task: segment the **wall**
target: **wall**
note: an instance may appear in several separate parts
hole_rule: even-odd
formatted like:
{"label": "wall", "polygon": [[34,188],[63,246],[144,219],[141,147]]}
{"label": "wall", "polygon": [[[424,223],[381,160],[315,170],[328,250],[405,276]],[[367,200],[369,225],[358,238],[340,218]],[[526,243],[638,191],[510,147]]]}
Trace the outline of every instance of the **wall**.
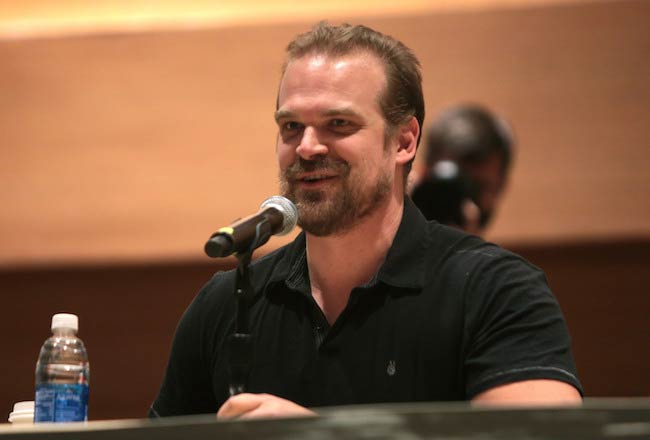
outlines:
{"label": "wall", "polygon": [[[292,36],[310,27],[307,22],[178,31],[108,34],[0,41],[0,113],[3,159],[0,163],[0,242],[0,265],[123,262],[202,257],[199,245],[213,229],[257,208],[263,199],[277,191],[274,151],[275,128],[272,115],[283,47]],[[467,99],[486,103],[508,117],[515,128],[519,144],[511,187],[490,237],[501,242],[583,240],[650,236],[650,207],[645,198],[650,189],[650,134],[644,127],[650,104],[647,18],[650,14],[649,2],[617,1],[528,9],[436,13],[390,18],[355,18],[403,39],[422,58],[428,121],[444,107]]]}

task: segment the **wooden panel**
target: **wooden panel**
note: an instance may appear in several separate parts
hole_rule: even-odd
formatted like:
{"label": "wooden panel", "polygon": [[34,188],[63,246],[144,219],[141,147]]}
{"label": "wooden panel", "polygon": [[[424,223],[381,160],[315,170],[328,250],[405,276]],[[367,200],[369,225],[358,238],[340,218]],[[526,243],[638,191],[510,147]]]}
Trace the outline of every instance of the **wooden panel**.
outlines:
{"label": "wooden panel", "polygon": [[66,312],[79,314],[79,334],[87,348],[90,364],[89,418],[93,420],[110,418],[145,417],[161,383],[175,327],[182,313],[199,289],[220,266],[213,264],[185,265],[181,264],[98,267],[77,267],[6,271],[0,271],[0,285],[2,289],[4,318],[0,324],[3,334],[16,336],[5,341],[3,351],[3,367],[0,384],[4,388],[0,398],[0,416],[10,413],[13,402],[34,399],[34,371],[40,347],[50,333],[51,316],[55,313]]}
{"label": "wooden panel", "polygon": [[[294,35],[310,27],[305,23],[213,29],[0,41],[0,132],[2,136],[0,170],[0,265],[199,259],[204,239],[217,227],[254,210],[265,197],[277,192],[272,114],[284,44]],[[650,235],[650,206],[646,200],[650,187],[650,135],[643,125],[650,115],[649,1],[612,1],[529,9],[425,14],[391,18],[351,17],[401,38],[417,52],[424,66],[428,120],[445,106],[465,100],[481,101],[508,116],[518,134],[519,146],[511,188],[489,238],[512,243]],[[272,246],[284,243],[274,238]]]}
{"label": "wooden panel", "polygon": [[[67,310],[80,315],[80,334],[88,348],[91,366],[90,419],[143,417],[161,382],[174,329],[183,311],[198,290],[220,266],[209,260],[203,263],[90,267],[26,268],[15,270],[0,270],[0,289],[3,317],[0,321],[0,334],[9,335],[3,342],[2,373],[0,377],[0,416],[10,413],[12,402],[32,399],[34,388],[34,368],[40,346],[49,333],[49,322],[53,313]],[[648,290],[650,283],[650,241],[635,241],[552,246],[528,246],[515,249],[545,270],[566,317],[571,332],[578,371],[587,396],[650,396],[650,353],[648,349],[650,305]]]}
{"label": "wooden panel", "polygon": [[550,285],[558,300],[565,316],[572,336],[574,353],[579,375],[587,396],[650,396],[650,377],[647,373],[650,369],[650,327],[647,320],[650,315],[650,298],[649,294],[650,274],[647,269],[650,264],[650,240],[631,240],[619,242],[599,242],[578,244],[527,246],[513,249],[546,271]]}

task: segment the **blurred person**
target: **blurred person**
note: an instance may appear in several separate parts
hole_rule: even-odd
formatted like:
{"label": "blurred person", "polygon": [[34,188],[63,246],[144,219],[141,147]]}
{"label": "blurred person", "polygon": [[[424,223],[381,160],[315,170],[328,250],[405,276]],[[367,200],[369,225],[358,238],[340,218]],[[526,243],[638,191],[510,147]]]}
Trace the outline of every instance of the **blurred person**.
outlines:
{"label": "blurred person", "polygon": [[289,43],[277,97],[275,117],[278,128],[276,146],[281,192],[297,205],[302,231],[293,242],[252,263],[248,318],[255,353],[244,393],[234,394],[229,380],[229,337],[235,329],[235,271],[217,273],[199,293],[179,320],[162,386],[149,411],[152,417],[216,412],[220,419],[312,415],[322,406],[392,402],[433,401],[467,401],[497,404],[574,404],[581,401],[581,387],[577,378],[565,321],[541,271],[518,256],[476,237],[425,219],[405,193],[406,179],[417,149],[425,111],[418,58],[402,43],[367,27],[321,23]]}
{"label": "blurred person", "polygon": [[424,166],[414,169],[409,178],[410,195],[428,220],[436,220],[442,223],[460,228],[472,234],[482,235],[493,218],[508,182],[508,175],[511,167],[514,141],[511,130],[504,120],[491,112],[486,108],[476,104],[463,104],[444,111],[430,126],[425,139]]}

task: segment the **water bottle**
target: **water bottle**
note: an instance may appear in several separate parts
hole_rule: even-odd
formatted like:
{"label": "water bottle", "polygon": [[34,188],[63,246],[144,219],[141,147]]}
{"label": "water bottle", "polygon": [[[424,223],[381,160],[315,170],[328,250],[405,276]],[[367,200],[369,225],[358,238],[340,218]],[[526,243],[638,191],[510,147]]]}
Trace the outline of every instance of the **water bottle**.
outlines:
{"label": "water bottle", "polygon": [[89,365],[87,353],[83,343],[76,335],[78,328],[78,316],[71,314],[62,313],[53,315],[51,328],[53,335],[45,341],[41,349],[36,367],[36,385],[34,419],[34,423],[49,422],[77,422],[87,420],[89,381]]}

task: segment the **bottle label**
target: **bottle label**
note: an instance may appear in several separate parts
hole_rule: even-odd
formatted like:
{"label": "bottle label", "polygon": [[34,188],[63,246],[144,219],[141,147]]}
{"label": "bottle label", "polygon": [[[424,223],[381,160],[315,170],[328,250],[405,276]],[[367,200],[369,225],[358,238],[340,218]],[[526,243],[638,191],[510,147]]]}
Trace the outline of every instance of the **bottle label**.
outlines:
{"label": "bottle label", "polygon": [[34,422],[75,422],[87,420],[88,390],[88,385],[82,384],[61,384],[43,383],[36,386]]}

